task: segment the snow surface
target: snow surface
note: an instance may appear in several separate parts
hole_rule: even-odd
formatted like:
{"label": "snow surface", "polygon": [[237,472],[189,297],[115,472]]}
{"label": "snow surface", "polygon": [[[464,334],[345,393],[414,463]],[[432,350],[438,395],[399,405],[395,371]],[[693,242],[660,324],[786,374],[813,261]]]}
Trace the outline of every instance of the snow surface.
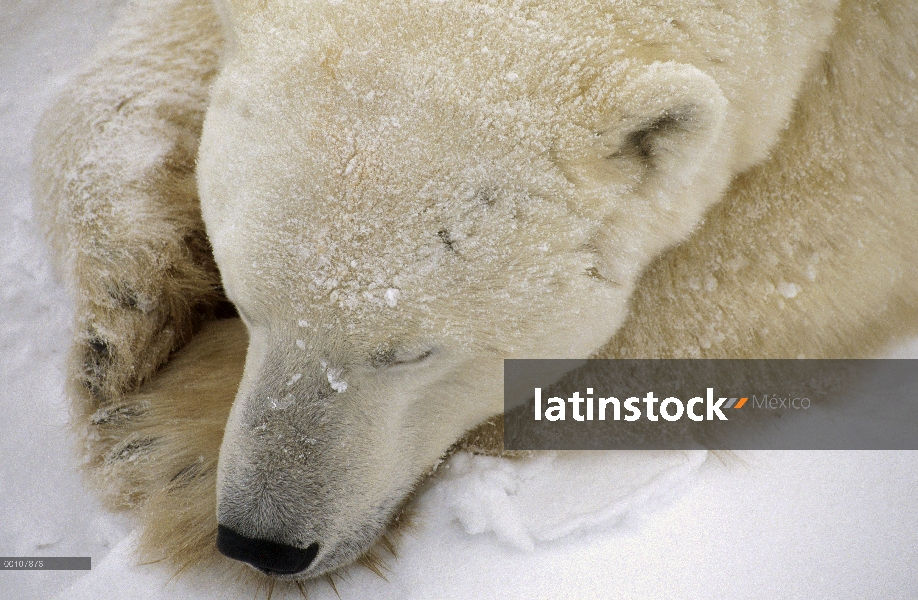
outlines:
{"label": "snow surface", "polygon": [[[389,560],[384,580],[363,569],[352,569],[336,585],[341,598],[731,598],[916,598],[918,589],[918,452],[747,452],[719,457],[705,452],[598,452],[590,453],[546,453],[521,462],[459,454],[443,464],[414,502],[414,525],[398,544],[398,558]],[[0,571],[0,598],[60,598],[64,599],[253,598],[257,590],[214,568],[191,571],[179,577],[162,565],[137,565],[131,551],[135,542],[130,518],[106,512],[80,482],[67,424],[68,409],[63,390],[64,358],[69,336],[70,305],[60,284],[54,278],[31,212],[29,186],[30,140],[41,111],[106,29],[123,0],[0,0],[0,311],[0,556],[92,556],[93,571]],[[308,590],[312,599],[337,598],[325,582],[316,582]],[[891,353],[897,357],[918,357],[918,340]],[[300,597],[277,589],[273,597]]]}

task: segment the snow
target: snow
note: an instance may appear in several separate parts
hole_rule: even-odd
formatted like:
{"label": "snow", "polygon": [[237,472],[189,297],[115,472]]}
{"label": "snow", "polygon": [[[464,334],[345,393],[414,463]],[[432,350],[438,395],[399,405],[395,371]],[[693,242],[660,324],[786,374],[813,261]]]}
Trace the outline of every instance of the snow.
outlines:
{"label": "snow", "polygon": [[295,403],[295,398],[293,394],[287,394],[285,397],[279,400],[275,398],[269,398],[272,410],[285,410]]}
{"label": "snow", "polygon": [[796,284],[783,281],[776,287],[776,291],[785,298],[790,299],[795,298],[802,288]]}
{"label": "snow", "polygon": [[[918,452],[743,452],[734,454],[598,452],[594,453],[547,453],[518,461],[460,454],[445,462],[412,502],[413,525],[397,544],[398,558],[388,558],[384,579],[357,567],[336,582],[341,598],[411,599],[454,598],[912,598],[918,595]],[[81,483],[68,427],[63,378],[71,308],[61,285],[55,280],[31,213],[28,178],[31,135],[42,110],[110,23],[121,0],[0,0],[0,255],[0,523],[0,556],[93,556],[93,571],[0,572],[0,597],[13,600],[56,597],[68,600],[253,598],[258,590],[216,566],[190,570],[177,578],[166,564],[137,565],[132,550],[136,540],[131,519],[105,511]],[[322,581],[307,586],[311,599],[330,599],[338,596]],[[918,357],[917,340],[890,353],[895,357]],[[299,597],[298,591],[278,588],[273,597]],[[329,384],[344,385],[330,367]]]}
{"label": "snow", "polygon": [[396,307],[400,296],[400,290],[393,288],[389,288],[385,293],[385,300],[387,305],[392,308]]}
{"label": "snow", "polygon": [[[443,496],[446,507],[468,534],[493,533],[500,542],[521,550],[533,551],[537,542],[584,534],[637,518],[641,513],[656,506],[673,491],[691,479],[705,461],[707,451],[691,452],[664,452],[576,453],[546,452],[524,461],[508,461],[500,458],[459,454],[447,464],[434,495]],[[601,493],[583,494],[588,490],[599,491],[596,481],[602,481]]]}
{"label": "snow", "polygon": [[320,361],[321,366],[325,370],[327,379],[330,385],[336,392],[341,393],[345,392],[348,388],[348,384],[340,378],[343,373],[343,369],[330,366],[324,361]]}

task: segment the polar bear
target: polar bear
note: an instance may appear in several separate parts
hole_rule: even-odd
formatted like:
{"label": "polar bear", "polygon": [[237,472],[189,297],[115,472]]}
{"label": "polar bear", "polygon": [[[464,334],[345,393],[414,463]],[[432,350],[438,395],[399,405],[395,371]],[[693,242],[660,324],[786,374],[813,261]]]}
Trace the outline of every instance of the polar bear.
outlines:
{"label": "polar bear", "polygon": [[[219,551],[277,579],[316,578],[368,555],[414,488],[460,437],[501,411],[502,359],[521,357],[821,357],[869,355],[918,322],[916,174],[918,11],[906,0],[884,0],[865,7],[852,0],[616,2],[220,0],[145,0],[132,5],[88,67],[46,114],[35,145],[35,203],[77,308],[69,379],[92,470],[115,505],[141,508],[148,550],[187,564]],[[467,447],[492,450],[496,423],[467,436]]]}

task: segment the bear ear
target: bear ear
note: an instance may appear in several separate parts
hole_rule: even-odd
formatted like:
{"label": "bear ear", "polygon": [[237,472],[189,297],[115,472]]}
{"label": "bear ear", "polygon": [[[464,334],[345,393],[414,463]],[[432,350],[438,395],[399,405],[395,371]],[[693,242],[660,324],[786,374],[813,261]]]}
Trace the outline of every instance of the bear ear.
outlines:
{"label": "bear ear", "polygon": [[652,187],[664,192],[666,188],[678,189],[691,183],[716,149],[725,118],[727,103],[718,85],[712,78],[693,66],[669,62],[611,69],[596,80],[578,107],[582,117],[574,120],[579,133],[567,142],[569,146],[558,151],[559,165],[572,182],[589,188],[623,186],[628,189]]}

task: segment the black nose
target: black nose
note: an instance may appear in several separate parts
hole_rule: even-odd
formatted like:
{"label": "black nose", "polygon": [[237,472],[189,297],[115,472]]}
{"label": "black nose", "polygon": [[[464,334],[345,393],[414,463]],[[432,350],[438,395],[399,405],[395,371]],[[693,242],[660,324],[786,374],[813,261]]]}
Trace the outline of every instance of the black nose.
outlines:
{"label": "black nose", "polygon": [[319,545],[314,543],[304,549],[277,542],[246,537],[229,528],[218,524],[217,549],[226,556],[249,564],[269,574],[295,574],[305,570],[314,561],[319,549]]}

